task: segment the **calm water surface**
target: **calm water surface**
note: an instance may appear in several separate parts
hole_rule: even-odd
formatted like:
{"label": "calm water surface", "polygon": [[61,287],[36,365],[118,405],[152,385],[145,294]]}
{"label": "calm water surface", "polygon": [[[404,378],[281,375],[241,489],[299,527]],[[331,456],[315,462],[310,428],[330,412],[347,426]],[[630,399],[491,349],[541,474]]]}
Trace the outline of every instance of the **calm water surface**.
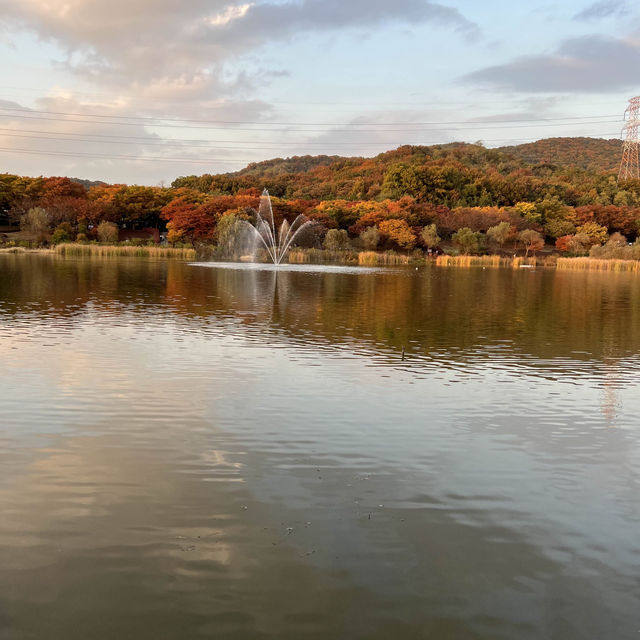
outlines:
{"label": "calm water surface", "polygon": [[619,639],[640,638],[640,278],[631,275],[468,269],[284,271],[196,267],[181,262],[1,255],[0,264],[0,639],[15,640],[250,638]]}

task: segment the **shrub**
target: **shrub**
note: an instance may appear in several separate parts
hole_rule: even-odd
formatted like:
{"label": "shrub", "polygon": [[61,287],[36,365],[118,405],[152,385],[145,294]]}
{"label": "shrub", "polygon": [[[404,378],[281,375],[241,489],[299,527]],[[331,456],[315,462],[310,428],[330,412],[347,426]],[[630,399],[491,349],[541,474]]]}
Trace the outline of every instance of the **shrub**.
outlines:
{"label": "shrub", "polygon": [[54,244],[57,244],[70,241],[72,237],[72,229],[70,223],[64,222],[57,226],[52,235],[51,240]]}
{"label": "shrub", "polygon": [[99,241],[103,243],[117,243],[118,239],[118,228],[116,224],[111,222],[103,221],[98,225],[97,229],[97,233]]}
{"label": "shrub", "polygon": [[370,251],[370,250],[374,250],[378,247],[380,240],[380,233],[376,227],[368,227],[359,236],[363,249]]}
{"label": "shrub", "polygon": [[348,249],[350,245],[348,234],[346,230],[342,229],[329,229],[324,239],[323,246],[326,250],[335,251]]}

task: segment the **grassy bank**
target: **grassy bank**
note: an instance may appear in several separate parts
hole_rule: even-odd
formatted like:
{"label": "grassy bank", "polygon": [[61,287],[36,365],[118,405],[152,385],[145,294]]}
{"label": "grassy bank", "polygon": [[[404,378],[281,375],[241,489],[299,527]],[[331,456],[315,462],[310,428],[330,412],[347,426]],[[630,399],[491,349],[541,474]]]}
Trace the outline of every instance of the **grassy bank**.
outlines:
{"label": "grassy bank", "polygon": [[31,253],[54,253],[54,249],[48,249],[38,248],[34,249],[22,247],[17,247],[14,246],[10,247],[0,247],[0,253],[20,254]]}
{"label": "grassy bank", "polygon": [[55,246],[54,250],[57,254],[69,256],[127,257],[174,258],[189,260],[195,260],[197,256],[194,248],[182,248],[151,246],[111,245],[84,244],[70,243],[64,243]]}

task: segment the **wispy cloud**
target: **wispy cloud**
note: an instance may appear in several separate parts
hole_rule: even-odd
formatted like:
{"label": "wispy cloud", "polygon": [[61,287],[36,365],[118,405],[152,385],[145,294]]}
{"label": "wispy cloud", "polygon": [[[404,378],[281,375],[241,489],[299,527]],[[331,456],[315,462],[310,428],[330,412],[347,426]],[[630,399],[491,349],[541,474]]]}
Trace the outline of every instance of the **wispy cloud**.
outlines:
{"label": "wispy cloud", "polygon": [[582,21],[594,21],[612,17],[619,17],[627,15],[631,12],[627,0],[601,0],[591,4],[581,11],[574,15],[574,19]]}
{"label": "wispy cloud", "polygon": [[640,65],[640,44],[637,40],[616,38],[597,35],[566,39],[552,54],[520,57],[504,64],[491,66],[471,73],[462,78],[463,82],[489,86],[499,89],[523,92],[587,92],[598,93],[616,90],[621,90],[637,86],[637,70]]}

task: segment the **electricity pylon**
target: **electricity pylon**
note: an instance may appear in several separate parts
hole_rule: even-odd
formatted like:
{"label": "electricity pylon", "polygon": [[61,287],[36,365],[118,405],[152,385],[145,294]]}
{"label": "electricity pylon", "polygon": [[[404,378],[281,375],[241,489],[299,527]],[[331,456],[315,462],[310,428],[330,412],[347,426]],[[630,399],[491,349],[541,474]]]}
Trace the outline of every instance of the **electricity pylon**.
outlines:
{"label": "electricity pylon", "polygon": [[630,99],[624,116],[626,122],[623,128],[625,135],[622,157],[618,177],[618,182],[640,179],[639,145],[640,141],[638,135],[640,124],[640,95]]}

